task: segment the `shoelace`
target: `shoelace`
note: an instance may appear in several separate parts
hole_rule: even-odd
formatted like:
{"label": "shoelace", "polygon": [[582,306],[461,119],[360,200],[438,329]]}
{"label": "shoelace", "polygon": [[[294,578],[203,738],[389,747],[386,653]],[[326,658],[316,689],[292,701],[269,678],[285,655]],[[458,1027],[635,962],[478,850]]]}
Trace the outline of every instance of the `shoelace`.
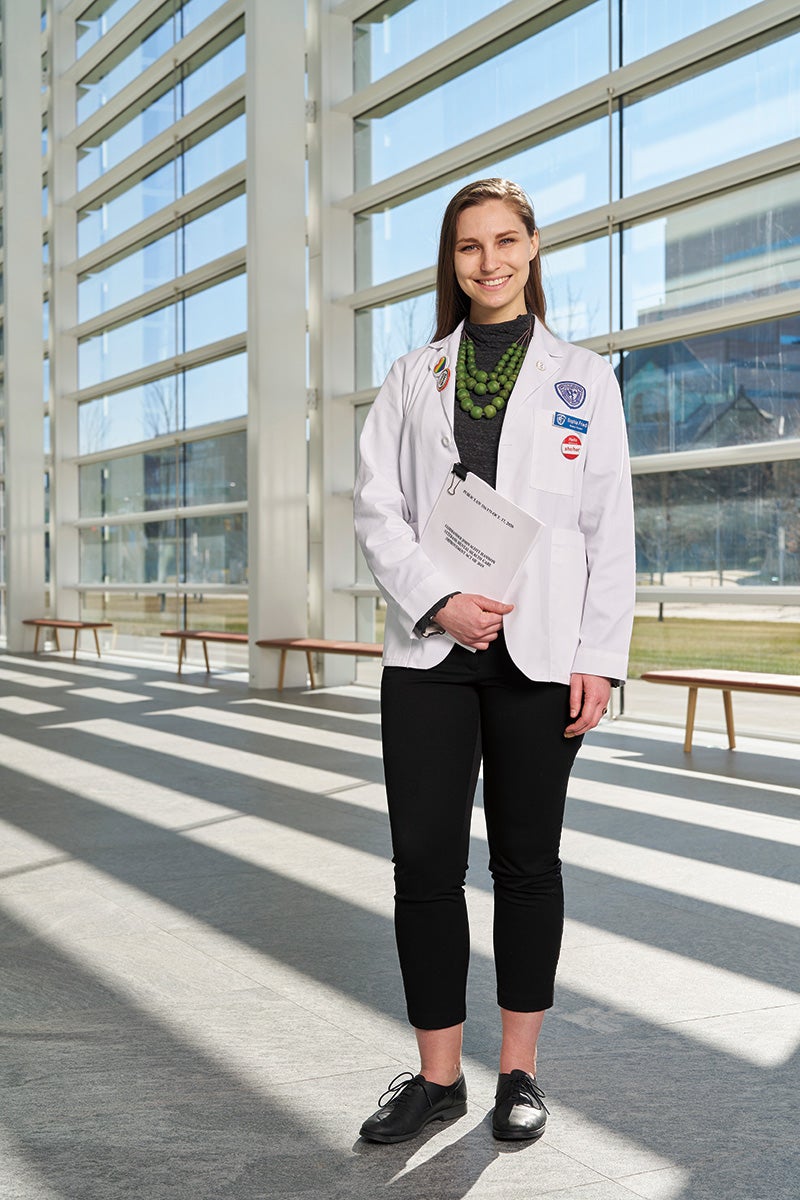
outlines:
{"label": "shoelace", "polygon": [[[378,1102],[379,1109],[391,1103],[398,1103],[408,1096],[406,1089],[415,1081],[416,1077],[409,1070],[400,1074],[393,1079],[387,1089],[381,1096]],[[385,1101],[385,1097],[391,1098]],[[425,1091],[426,1097],[430,1101]]]}
{"label": "shoelace", "polygon": [[497,1102],[511,1098],[514,1102],[520,1101],[542,1109],[549,1114],[549,1110],[544,1102],[545,1094],[539,1085],[528,1075],[521,1077],[511,1078],[504,1084],[497,1096]]}

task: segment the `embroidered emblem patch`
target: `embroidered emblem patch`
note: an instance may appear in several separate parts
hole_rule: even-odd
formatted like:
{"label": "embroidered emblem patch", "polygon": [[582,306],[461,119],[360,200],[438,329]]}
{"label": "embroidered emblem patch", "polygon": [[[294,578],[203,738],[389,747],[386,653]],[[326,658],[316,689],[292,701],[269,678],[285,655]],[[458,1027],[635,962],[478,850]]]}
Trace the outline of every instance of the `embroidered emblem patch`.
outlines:
{"label": "embroidered emblem patch", "polygon": [[584,402],[586,398],[586,389],[579,383],[572,381],[560,381],[554,385],[559,398],[571,409],[579,408]]}
{"label": "embroidered emblem patch", "polygon": [[587,433],[589,425],[588,421],[572,415],[559,412],[555,412],[553,416],[553,425],[564,428],[574,432],[585,434]]}
{"label": "embroidered emblem patch", "polygon": [[570,434],[561,442],[561,452],[564,458],[572,461],[578,458],[581,452],[582,446],[581,438],[576,434]]}
{"label": "embroidered emblem patch", "polygon": [[436,385],[438,391],[443,393],[449,382],[451,373],[449,369],[445,367],[438,375]]}

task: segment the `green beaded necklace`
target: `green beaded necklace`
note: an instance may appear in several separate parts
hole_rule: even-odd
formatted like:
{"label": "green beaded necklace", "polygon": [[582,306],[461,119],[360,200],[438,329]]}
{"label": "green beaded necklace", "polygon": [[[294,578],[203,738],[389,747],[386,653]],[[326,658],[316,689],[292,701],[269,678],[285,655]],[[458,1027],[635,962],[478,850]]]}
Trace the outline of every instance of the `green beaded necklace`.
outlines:
{"label": "green beaded necklace", "polygon": [[456,397],[462,409],[475,419],[492,419],[504,408],[509,398],[523,363],[532,332],[532,321],[530,327],[507,348],[492,371],[488,372],[477,370],[474,344],[465,331],[462,335],[456,362]]}

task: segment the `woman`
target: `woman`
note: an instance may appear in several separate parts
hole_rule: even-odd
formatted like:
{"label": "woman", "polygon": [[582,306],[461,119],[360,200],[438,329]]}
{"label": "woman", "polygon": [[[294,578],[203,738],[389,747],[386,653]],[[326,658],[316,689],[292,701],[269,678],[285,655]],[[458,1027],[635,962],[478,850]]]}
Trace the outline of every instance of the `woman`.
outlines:
{"label": "woman", "polygon": [[[494,889],[494,948],[502,1037],[493,1133],[499,1139],[534,1139],[543,1134],[547,1113],[536,1077],[536,1046],[545,1011],[550,1007],[564,920],[559,846],[568,777],[581,740],[606,710],[611,684],[625,677],[634,601],[633,515],[625,426],[618,385],[609,363],[590,351],[561,342],[546,329],[537,226],[529,199],[517,185],[490,178],[468,185],[454,196],[444,214],[438,258],[436,336],[430,344],[395,361],[365,423],[355,495],[356,533],[387,606],[381,703],[384,765],[395,863],[395,930],[409,1018],[416,1032],[421,1061],[419,1074],[390,1084],[388,1101],[361,1126],[362,1137],[393,1143],[413,1137],[431,1120],[450,1120],[466,1112],[466,1090],[460,1063],[469,942],[464,892],[472,799],[482,756],[485,812]],[[458,579],[440,571],[417,544],[446,477],[457,460],[545,525],[505,598],[460,593]]]}

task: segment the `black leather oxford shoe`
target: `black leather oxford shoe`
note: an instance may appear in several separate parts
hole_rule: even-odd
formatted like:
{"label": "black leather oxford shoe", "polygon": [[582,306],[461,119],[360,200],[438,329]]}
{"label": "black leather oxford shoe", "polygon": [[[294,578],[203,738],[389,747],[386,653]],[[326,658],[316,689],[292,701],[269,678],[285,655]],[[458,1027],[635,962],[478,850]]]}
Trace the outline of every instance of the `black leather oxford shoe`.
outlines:
{"label": "black leather oxford shoe", "polygon": [[544,1093],[538,1085],[535,1077],[522,1070],[515,1069],[510,1074],[499,1074],[495,1105],[492,1121],[492,1131],[495,1138],[501,1140],[535,1140],[543,1135],[548,1111],[543,1102]]}
{"label": "black leather oxford shoe", "polygon": [[449,1087],[429,1082],[420,1074],[413,1076],[410,1071],[397,1076],[379,1099],[379,1109],[366,1120],[360,1130],[360,1135],[368,1140],[384,1143],[394,1143],[412,1139],[431,1121],[449,1121],[464,1115],[467,1110],[467,1092],[463,1074]]}

